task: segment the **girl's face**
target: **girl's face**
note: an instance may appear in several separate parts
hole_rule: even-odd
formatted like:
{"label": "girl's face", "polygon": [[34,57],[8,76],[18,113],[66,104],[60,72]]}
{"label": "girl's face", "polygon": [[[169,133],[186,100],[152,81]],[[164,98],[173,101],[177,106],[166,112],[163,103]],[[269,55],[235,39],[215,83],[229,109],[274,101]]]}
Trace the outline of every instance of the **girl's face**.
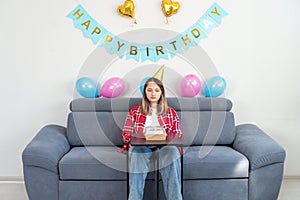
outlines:
{"label": "girl's face", "polygon": [[160,99],[162,92],[159,86],[154,82],[150,82],[147,84],[146,91],[145,89],[147,99],[149,100],[151,104],[157,104],[159,99]]}

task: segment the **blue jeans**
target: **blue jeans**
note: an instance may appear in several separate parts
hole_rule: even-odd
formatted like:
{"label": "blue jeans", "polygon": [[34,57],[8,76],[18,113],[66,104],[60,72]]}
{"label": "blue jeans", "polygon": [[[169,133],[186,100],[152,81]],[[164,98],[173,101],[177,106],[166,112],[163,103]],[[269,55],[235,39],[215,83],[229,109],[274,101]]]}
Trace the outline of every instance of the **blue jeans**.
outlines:
{"label": "blue jeans", "polygon": [[[165,146],[159,150],[159,160],[160,172],[163,182],[164,189],[167,200],[182,200],[181,189],[181,173],[180,154],[178,150],[175,146]],[[150,170],[150,158],[152,154],[152,150],[147,147],[142,146],[140,147],[131,147],[129,150],[129,185],[130,187],[129,200],[142,200],[144,191],[145,181],[147,174]]]}

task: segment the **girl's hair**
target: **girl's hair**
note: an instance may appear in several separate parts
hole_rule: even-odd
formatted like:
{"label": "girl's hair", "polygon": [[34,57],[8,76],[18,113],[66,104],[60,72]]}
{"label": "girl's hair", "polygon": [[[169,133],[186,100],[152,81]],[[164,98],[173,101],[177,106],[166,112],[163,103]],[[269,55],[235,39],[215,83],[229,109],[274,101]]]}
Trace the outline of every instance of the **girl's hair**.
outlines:
{"label": "girl's hair", "polygon": [[141,112],[146,115],[150,115],[151,114],[150,103],[146,95],[146,89],[148,85],[149,82],[153,82],[157,84],[161,91],[161,96],[158,101],[157,106],[157,114],[162,115],[160,114],[164,114],[167,112],[168,106],[165,95],[165,90],[163,84],[159,79],[152,77],[146,81],[146,82],[144,86],[142,102],[142,106],[140,108],[140,112]]}

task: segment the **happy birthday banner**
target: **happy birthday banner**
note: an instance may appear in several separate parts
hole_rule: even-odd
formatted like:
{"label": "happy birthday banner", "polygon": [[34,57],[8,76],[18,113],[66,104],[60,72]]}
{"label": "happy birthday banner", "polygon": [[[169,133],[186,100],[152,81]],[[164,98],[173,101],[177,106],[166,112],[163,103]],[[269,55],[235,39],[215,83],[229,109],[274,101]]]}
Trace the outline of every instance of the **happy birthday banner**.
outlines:
{"label": "happy birthday banner", "polygon": [[200,40],[209,36],[213,29],[217,27],[221,24],[222,18],[228,15],[218,4],[214,3],[199,20],[185,31],[174,38],[166,41],[148,44],[144,44],[126,41],[118,37],[111,33],[90,16],[84,8],[80,4],[71,12],[66,17],[73,19],[74,26],[82,31],[85,37],[92,39],[93,43],[96,45],[104,47],[109,54],[117,54],[121,59],[125,56],[127,60],[132,59],[143,62],[149,60],[156,62],[160,59],[166,59],[173,58],[178,53],[185,53],[191,46],[195,46],[199,44]]}

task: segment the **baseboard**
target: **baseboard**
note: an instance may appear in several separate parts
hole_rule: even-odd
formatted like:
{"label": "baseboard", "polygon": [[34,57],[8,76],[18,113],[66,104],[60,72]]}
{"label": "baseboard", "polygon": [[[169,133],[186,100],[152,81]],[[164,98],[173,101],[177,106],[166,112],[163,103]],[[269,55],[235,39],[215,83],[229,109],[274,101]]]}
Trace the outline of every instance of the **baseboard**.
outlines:
{"label": "baseboard", "polygon": [[283,179],[286,180],[299,180],[300,182],[300,176],[284,176]]}
{"label": "baseboard", "polygon": [[24,179],[23,176],[0,176],[0,183],[24,183]]}

